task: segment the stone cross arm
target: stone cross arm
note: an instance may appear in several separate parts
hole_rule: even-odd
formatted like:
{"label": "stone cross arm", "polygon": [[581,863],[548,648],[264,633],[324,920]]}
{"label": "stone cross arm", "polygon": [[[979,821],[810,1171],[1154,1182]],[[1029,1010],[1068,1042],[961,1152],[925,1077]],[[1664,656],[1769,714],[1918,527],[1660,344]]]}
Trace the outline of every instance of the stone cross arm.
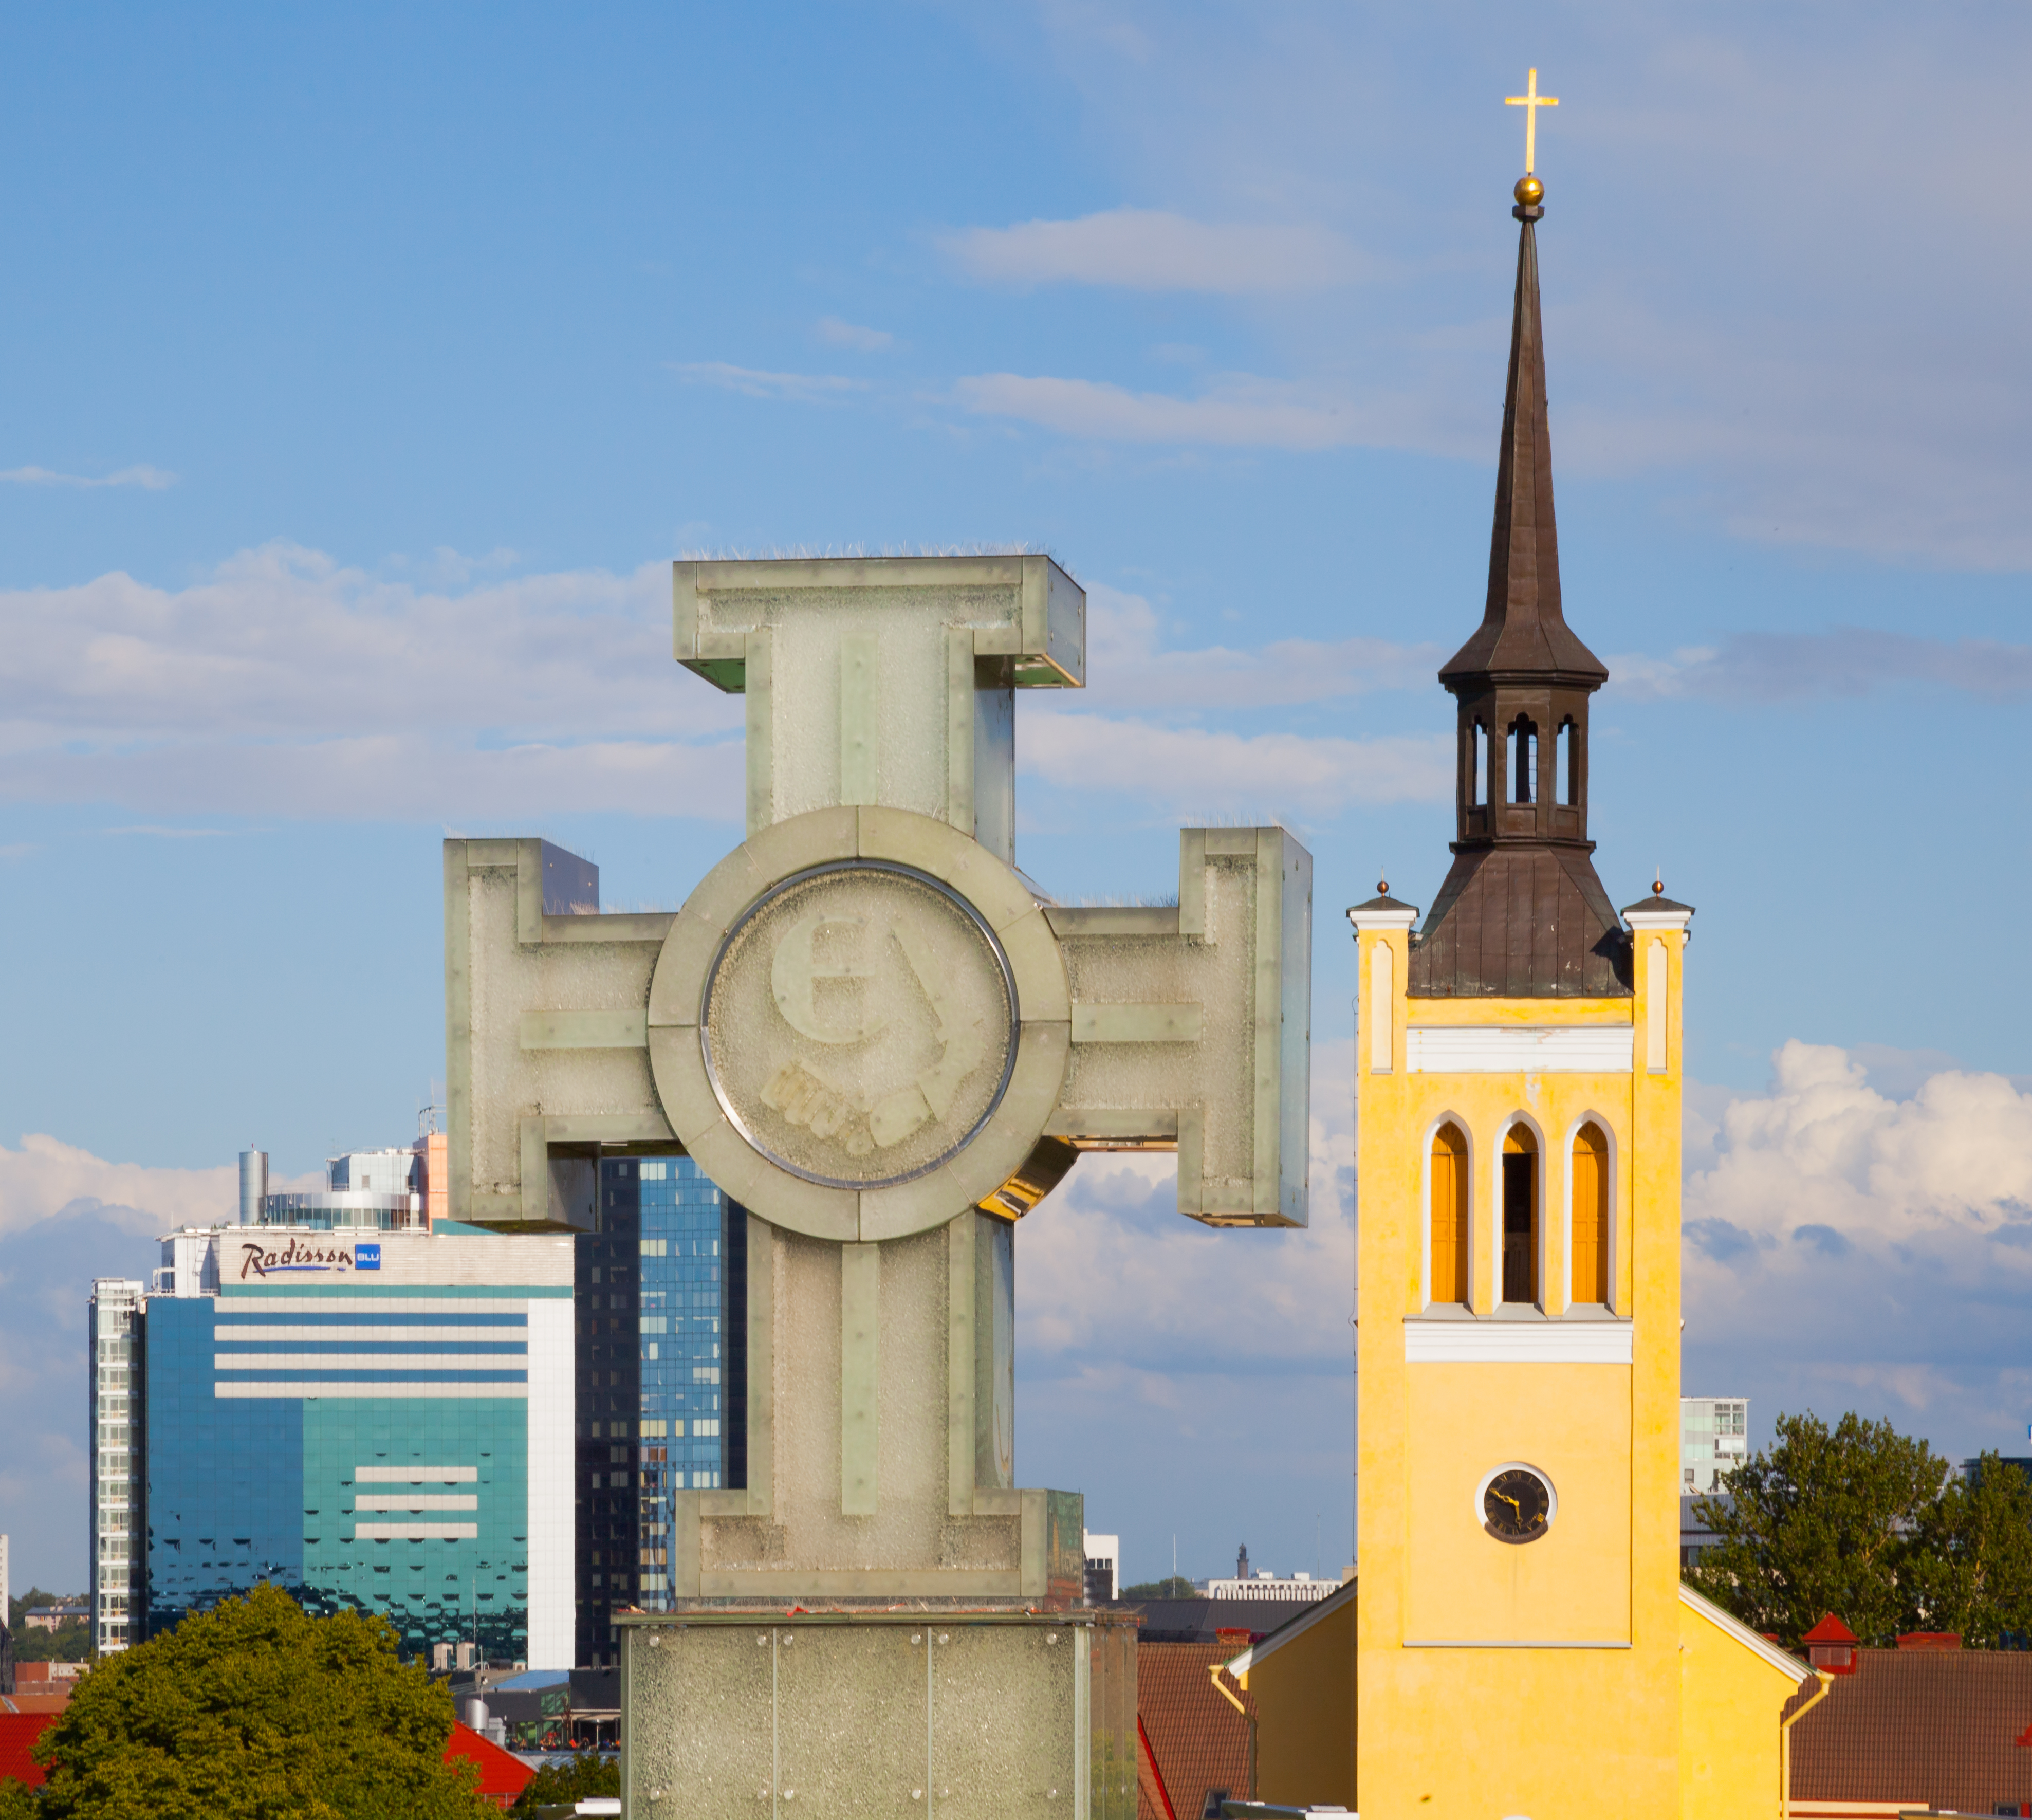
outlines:
{"label": "stone cross arm", "polygon": [[[1175,906],[1076,907],[1053,904],[951,824],[905,810],[844,805],[771,825],[740,845],[674,914],[600,914],[595,869],[539,839],[452,839],[444,843],[451,1215],[502,1229],[590,1229],[598,1154],[684,1145],[732,1197],[785,1228],[848,1243],[929,1229],[969,1204],[1008,1216],[1024,1211],[1084,1148],[1177,1149],[1179,1210],[1212,1224],[1303,1225],[1307,1214],[1310,857],[1280,828],[1185,829]],[[856,1178],[859,1160],[820,1157],[827,1119],[871,1119],[827,1104],[828,1063],[843,1030],[817,1025],[820,1042],[804,1042],[789,1019],[838,1015],[798,1008],[883,999],[912,1043],[938,1036],[934,1002],[915,966],[966,967],[969,944],[1005,958],[1014,1004],[999,1036],[1008,1074],[992,1106],[954,1103],[993,1087],[986,1058],[942,1108],[936,1067],[929,1094],[898,1076],[910,1103],[861,1133],[876,1161],[951,1119],[981,1113],[964,1147],[907,1182]],[[749,1030],[729,1030],[720,1074],[738,1074],[750,1049],[768,1052],[762,1075],[715,1082],[702,1030],[702,980],[783,879],[831,866],[846,890],[863,865],[886,888],[930,902],[938,891],[969,910],[926,938],[947,951],[913,956],[894,940],[794,968],[801,926],[817,924],[819,943],[862,940],[868,917],[854,903],[787,919]],[[756,1119],[803,1145],[786,1174]]]}

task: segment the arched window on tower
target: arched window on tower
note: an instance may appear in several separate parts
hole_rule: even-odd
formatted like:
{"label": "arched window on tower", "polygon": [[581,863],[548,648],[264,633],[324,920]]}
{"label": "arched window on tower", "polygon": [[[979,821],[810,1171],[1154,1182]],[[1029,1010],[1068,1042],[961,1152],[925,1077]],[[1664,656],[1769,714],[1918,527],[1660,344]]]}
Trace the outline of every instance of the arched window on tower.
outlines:
{"label": "arched window on tower", "polygon": [[1512,802],[1527,805],[1536,800],[1536,770],[1537,757],[1537,733],[1534,724],[1527,719],[1520,717],[1511,727],[1511,777]]}
{"label": "arched window on tower", "polygon": [[1513,1125],[1505,1135],[1502,1158],[1502,1302],[1530,1304],[1538,1302],[1537,1268],[1539,1246],[1538,1160],[1534,1138],[1527,1126]]}
{"label": "arched window on tower", "polygon": [[1609,1299],[1608,1269],[1610,1255],[1608,1148],[1606,1136],[1597,1125],[1589,1122],[1575,1134],[1571,1156],[1571,1302],[1606,1305]]}
{"label": "arched window on tower", "polygon": [[1578,745],[1575,723],[1571,716],[1563,721],[1557,730],[1555,761],[1556,801],[1562,806],[1575,806],[1578,802]]}
{"label": "arched window on tower", "polygon": [[1430,1199],[1429,1301],[1434,1303],[1467,1303],[1469,1298],[1469,1160],[1466,1139],[1458,1127],[1450,1123],[1442,1125],[1434,1134],[1430,1157]]}
{"label": "arched window on tower", "polygon": [[1470,724],[1467,759],[1471,806],[1481,807],[1488,805],[1490,764],[1489,741],[1481,722],[1478,719]]}

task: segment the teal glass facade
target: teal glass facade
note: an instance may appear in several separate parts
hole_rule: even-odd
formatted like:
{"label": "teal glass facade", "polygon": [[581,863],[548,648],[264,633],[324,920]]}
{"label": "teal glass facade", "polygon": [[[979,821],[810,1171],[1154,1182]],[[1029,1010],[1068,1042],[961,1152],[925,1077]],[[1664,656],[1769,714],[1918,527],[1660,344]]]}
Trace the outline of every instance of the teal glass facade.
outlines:
{"label": "teal glass facade", "polygon": [[[267,1284],[212,1295],[151,1297],[144,1312],[147,1633],[265,1579],[285,1586],[313,1613],[350,1609],[386,1615],[400,1633],[405,1654],[429,1658],[440,1646],[473,1645],[480,1660],[531,1661],[532,1561],[552,1590],[552,1657],[569,1649],[569,1478],[554,1447],[551,1530],[532,1524],[532,1434],[541,1403],[556,1411],[555,1441],[568,1441],[570,1400],[570,1289],[389,1283],[357,1276],[344,1284]],[[473,1258],[499,1240],[416,1238],[414,1258],[457,1245]]]}

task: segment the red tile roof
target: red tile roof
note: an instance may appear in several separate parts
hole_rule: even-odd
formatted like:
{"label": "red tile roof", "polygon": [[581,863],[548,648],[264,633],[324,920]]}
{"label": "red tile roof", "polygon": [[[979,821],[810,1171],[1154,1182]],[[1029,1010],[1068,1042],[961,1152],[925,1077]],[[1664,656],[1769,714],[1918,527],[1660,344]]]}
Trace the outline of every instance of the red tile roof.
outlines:
{"label": "red tile roof", "polygon": [[1177,1820],[1175,1809],[1156,1764],[1144,1722],[1139,1716],[1137,1724],[1138,1741],[1137,1770],[1139,1814],[1151,1815],[1153,1820]]}
{"label": "red tile roof", "polygon": [[1840,1678],[1792,1728],[1791,1796],[1794,1801],[1892,1802],[1986,1814],[2032,1799],[2032,1652],[1858,1649],[1855,1673]]}
{"label": "red tile roof", "polygon": [[1807,1643],[1857,1644],[1860,1640],[1837,1616],[1829,1612],[1802,1637],[1802,1642]]}
{"label": "red tile roof", "polygon": [[46,1772],[32,1759],[29,1751],[44,1730],[56,1721],[56,1713],[0,1713],[0,1778],[13,1777],[30,1788],[39,1787],[46,1779]]}
{"label": "red tile roof", "polygon": [[[1253,1701],[1223,1671],[1218,1691],[1210,1672],[1221,1666],[1235,1650],[1220,1643],[1145,1642],[1138,1644],[1137,1662],[1138,1721],[1177,1820],[1201,1820],[1208,1790],[1224,1790],[1233,1799],[1252,1799],[1254,1785],[1253,1741]],[[1139,1820],[1169,1820],[1148,1780],[1139,1777]]]}
{"label": "red tile roof", "polygon": [[465,1725],[455,1722],[443,1755],[447,1762],[461,1758],[476,1763],[480,1770],[478,1792],[504,1808],[510,1805],[532,1778],[535,1772],[519,1759]]}

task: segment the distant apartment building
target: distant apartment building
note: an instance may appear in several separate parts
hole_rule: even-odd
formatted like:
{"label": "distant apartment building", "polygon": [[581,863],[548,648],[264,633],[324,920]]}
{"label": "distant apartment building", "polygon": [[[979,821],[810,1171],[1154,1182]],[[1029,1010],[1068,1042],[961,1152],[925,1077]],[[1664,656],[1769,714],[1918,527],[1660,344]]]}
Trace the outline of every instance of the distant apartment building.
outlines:
{"label": "distant apartment building", "polygon": [[1119,1591],[1119,1535],[1084,1533],[1085,1598],[1089,1604],[1108,1603],[1118,1598]]}
{"label": "distant apartment building", "polygon": [[1747,1399],[1694,1397],[1681,1399],[1681,1497],[1709,1495],[1716,1491],[1719,1482],[1744,1461],[1747,1454]]}
{"label": "distant apartment building", "polygon": [[89,1494],[90,1616],[93,1646],[100,1654],[117,1652],[140,1639],[145,1489],[138,1467],[144,1407],[140,1322],[144,1286],[136,1280],[95,1279],[88,1305],[88,1427],[92,1470]]}

